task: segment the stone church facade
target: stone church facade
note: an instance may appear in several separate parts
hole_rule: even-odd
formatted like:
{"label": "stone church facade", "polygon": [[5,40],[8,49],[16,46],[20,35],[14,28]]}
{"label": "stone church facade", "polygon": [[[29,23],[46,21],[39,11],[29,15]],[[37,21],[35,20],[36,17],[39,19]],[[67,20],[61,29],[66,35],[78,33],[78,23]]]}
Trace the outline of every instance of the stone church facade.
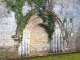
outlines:
{"label": "stone church facade", "polygon": [[[45,31],[44,28],[40,27],[39,24],[41,24],[43,22],[41,18],[39,16],[35,15],[30,18],[27,25],[26,26],[23,32],[23,38],[21,44],[20,42],[18,47],[17,50],[19,55],[23,54],[23,55],[25,54],[30,56],[37,55],[45,55],[42,53],[49,54],[50,52],[54,54],[56,53],[60,53],[73,52],[80,51],[80,24],[79,26],[80,20],[80,6],[79,8],[80,4],[80,1],[78,0],[71,0],[67,1],[63,0],[59,0],[59,1],[54,0],[52,1],[53,3],[53,10],[61,20],[62,21],[63,21],[65,17],[67,19],[67,23],[65,24],[68,24],[64,27],[66,27],[69,34],[69,36],[67,40],[63,40],[62,34],[63,35],[60,23],[59,24],[57,20],[55,23],[55,31],[52,36],[53,39],[49,42],[48,39],[48,35]],[[16,43],[12,37],[14,34],[15,36],[16,31],[17,23],[16,25],[15,13],[12,11],[11,10],[9,15],[7,12],[9,9],[9,7],[6,7],[6,4],[4,0],[0,0],[0,46],[2,47],[6,46],[4,47],[11,46],[15,46],[19,43],[17,42]],[[30,9],[31,11],[31,7],[28,5],[27,1],[24,5],[22,11],[23,9],[23,15],[25,16],[29,11]],[[70,23],[69,19],[71,18],[74,17],[73,20],[73,24]],[[15,48],[14,49],[15,51]]]}

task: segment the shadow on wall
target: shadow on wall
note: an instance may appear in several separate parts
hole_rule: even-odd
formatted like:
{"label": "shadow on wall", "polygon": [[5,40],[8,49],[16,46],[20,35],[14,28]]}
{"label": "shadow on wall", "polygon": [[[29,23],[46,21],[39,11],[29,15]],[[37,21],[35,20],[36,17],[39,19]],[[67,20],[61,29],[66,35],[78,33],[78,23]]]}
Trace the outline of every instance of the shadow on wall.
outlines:
{"label": "shadow on wall", "polygon": [[76,43],[76,47],[77,51],[80,51],[80,26],[79,28],[76,35],[76,40],[77,38]]}

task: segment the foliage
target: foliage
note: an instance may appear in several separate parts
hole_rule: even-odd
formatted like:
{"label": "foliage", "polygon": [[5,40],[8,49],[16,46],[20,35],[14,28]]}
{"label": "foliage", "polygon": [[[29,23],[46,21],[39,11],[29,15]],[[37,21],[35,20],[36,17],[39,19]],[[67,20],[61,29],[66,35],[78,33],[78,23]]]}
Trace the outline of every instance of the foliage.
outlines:
{"label": "foliage", "polygon": [[73,18],[70,18],[70,22],[72,23],[73,22]]}
{"label": "foliage", "polygon": [[65,30],[65,37],[64,35],[63,40],[67,40],[68,36],[68,32],[65,28],[64,32]]}
{"label": "foliage", "polygon": [[41,28],[42,26],[48,34],[49,40],[53,39],[52,38],[52,35],[55,30],[54,29],[55,26],[54,21],[52,17],[52,15],[48,15],[48,17],[47,18],[41,14],[40,17],[43,19],[44,23],[45,24],[40,24]]}
{"label": "foliage", "polygon": [[[42,26],[48,34],[48,37],[50,41],[52,39],[52,35],[54,31],[55,24],[54,23],[53,16],[54,14],[50,11],[52,10],[47,10],[46,7],[47,9],[46,4],[48,1],[49,0],[29,0],[33,3],[35,3],[37,12],[38,12],[38,16],[42,18],[43,20],[43,24],[40,24],[41,28]],[[28,1],[28,2],[30,5],[32,4]]]}
{"label": "foliage", "polygon": [[18,27],[19,34],[20,33],[22,33],[24,28],[25,28],[27,23],[28,23],[28,19],[33,15],[35,14],[35,12],[31,10],[32,11],[30,11],[22,18],[21,22]]}
{"label": "foliage", "polygon": [[[68,34],[69,34],[66,28],[65,29],[64,27],[65,37],[64,35],[63,40],[66,40],[68,38]],[[63,21],[63,26],[65,27],[65,23],[67,23],[67,21],[65,17]],[[70,18],[69,22],[70,21],[71,24],[73,21],[73,18]],[[72,24],[72,25],[73,25],[74,24]]]}
{"label": "foliage", "polygon": [[67,21],[65,17],[63,21],[63,27],[64,25]]}
{"label": "foliage", "polygon": [[[15,41],[21,42],[21,41],[23,37],[22,38],[23,32],[24,27],[25,29],[27,22],[28,24],[28,20],[33,14],[34,16],[35,12],[31,10],[32,11],[30,11],[23,17],[22,18],[21,23],[18,25],[16,33],[16,37],[15,34],[13,37]],[[17,36],[18,36],[18,37],[17,38]]]}
{"label": "foliage", "polygon": [[[16,0],[15,2],[12,0],[6,0],[7,4],[7,6],[10,6],[11,10],[15,12],[15,16],[17,21],[16,20],[17,24],[17,29],[16,34],[17,36],[15,37],[22,38],[21,35],[22,37],[22,33],[25,27],[28,22],[27,21],[34,13],[35,15],[35,10],[37,12],[39,16],[43,19],[43,24],[40,24],[40,26],[42,26],[48,34],[49,40],[53,39],[51,37],[54,31],[55,24],[54,23],[53,17],[55,14],[51,12],[51,9],[47,9],[47,5],[50,5],[49,2],[49,0],[27,0],[28,4],[32,7],[33,3],[35,4],[36,9],[33,10],[33,9],[24,17],[22,13],[22,8],[26,0]],[[49,4],[47,4],[47,3],[48,3]],[[45,25],[45,23],[46,23],[46,24]]]}
{"label": "foliage", "polygon": [[23,16],[22,12],[22,8],[26,0],[16,0],[16,2],[14,2],[11,0],[5,0],[7,4],[7,6],[10,6],[11,10],[15,12],[15,16],[17,21],[16,20],[17,24],[20,24],[21,20]]}

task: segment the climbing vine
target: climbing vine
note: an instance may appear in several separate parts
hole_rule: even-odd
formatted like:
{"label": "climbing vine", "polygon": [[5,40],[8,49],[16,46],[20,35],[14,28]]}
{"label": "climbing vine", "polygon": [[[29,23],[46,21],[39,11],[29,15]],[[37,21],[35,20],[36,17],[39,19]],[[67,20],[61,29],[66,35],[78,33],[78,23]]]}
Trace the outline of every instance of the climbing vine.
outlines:
{"label": "climbing vine", "polygon": [[[65,18],[64,17],[63,24],[65,36],[63,36],[63,40],[67,40],[68,38],[69,36],[70,38],[69,33],[67,29],[67,19]],[[72,26],[70,34],[72,31],[73,33],[73,17],[69,19],[70,22]],[[66,28],[65,26],[66,24]]]}
{"label": "climbing vine", "polygon": [[[52,12],[51,11],[51,7],[50,9],[51,3],[49,0],[14,0],[16,1],[10,0],[5,0],[7,4],[7,7],[8,5],[11,9],[11,10],[15,12],[15,16],[17,24],[17,26],[16,37],[21,38],[22,38],[21,35],[22,37],[22,33],[25,27],[28,22],[27,22],[30,17],[36,13],[37,13],[37,15],[43,19],[43,23],[42,24],[38,24],[42,27],[43,27],[48,34],[49,40],[53,39],[52,38],[52,35],[55,30],[54,31],[55,25],[55,20],[57,20],[53,18],[58,17]],[[35,9],[33,9],[30,11],[24,16],[23,17],[22,8],[23,6],[26,1],[27,1],[30,6],[32,7],[34,2],[35,6]],[[13,37],[14,37],[14,36],[13,35]]]}

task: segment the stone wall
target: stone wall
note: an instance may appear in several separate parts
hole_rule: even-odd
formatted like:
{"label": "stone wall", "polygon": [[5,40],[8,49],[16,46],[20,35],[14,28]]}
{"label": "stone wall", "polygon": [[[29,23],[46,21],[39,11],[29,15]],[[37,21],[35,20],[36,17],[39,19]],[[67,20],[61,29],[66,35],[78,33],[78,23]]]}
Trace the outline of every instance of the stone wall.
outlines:
{"label": "stone wall", "polygon": [[53,10],[58,16],[61,20],[62,21],[63,21],[65,17],[67,20],[67,26],[68,30],[70,30],[72,26],[70,22],[70,18],[73,18],[73,32],[74,36],[76,32],[77,32],[80,25],[79,26],[80,20],[80,14],[79,16],[80,12],[80,6],[79,8],[80,4],[80,0],[59,0],[55,1],[57,0],[52,0],[53,2],[52,1],[53,5]]}
{"label": "stone wall", "polygon": [[[70,38],[66,41],[65,41],[64,45],[65,47],[64,51],[72,51],[74,49],[75,51],[76,47],[79,52],[80,48],[80,37],[79,39],[80,34],[79,33],[80,31],[79,26],[80,28],[79,22],[80,24],[80,14],[79,16],[80,12],[80,0],[52,0],[53,6],[52,4],[53,10],[61,20],[62,22],[65,17],[67,20],[67,26],[65,26],[70,34]],[[6,4],[4,0],[0,0],[0,46],[12,46],[16,44],[18,42],[15,42],[12,38],[13,34],[14,36],[16,32],[16,26],[17,26],[15,17],[15,13],[14,12],[10,10],[10,11],[9,15],[7,12],[10,8],[6,6]],[[34,49],[29,46],[34,46],[32,45],[30,45],[30,41],[31,43],[32,44],[33,44],[33,41],[37,39],[33,37],[30,36],[33,35],[31,36],[35,35],[35,37],[37,33],[35,33],[35,29],[39,29],[37,28],[43,29],[39,31],[44,32],[43,34],[41,34],[45,36],[44,37],[46,37],[46,38],[41,38],[40,40],[44,39],[43,40],[42,44],[41,42],[42,45],[45,39],[46,41],[45,40],[46,44],[46,45],[42,47],[42,48],[46,46],[48,47],[46,48],[50,48],[49,45],[48,43],[47,45],[47,38],[47,34],[43,31],[45,30],[39,26],[37,25],[40,23],[42,23],[42,20],[43,19],[39,18],[40,20],[36,22],[36,19],[33,23],[32,20],[37,17],[34,16],[34,18],[31,18],[29,22],[29,26],[28,24],[23,32],[23,40],[20,45],[18,50],[19,50],[19,53],[21,54],[20,52],[25,53],[27,54],[28,53]],[[22,9],[24,17],[29,11],[30,9],[31,11],[31,8],[28,4],[26,1]],[[73,24],[70,23],[70,18],[73,18]],[[23,51],[26,51],[24,52],[22,52],[20,49],[22,48]],[[27,47],[25,47],[26,45],[24,44],[27,44]],[[43,36],[40,36],[42,37],[43,37]],[[39,52],[39,49],[38,50]]]}
{"label": "stone wall", "polygon": [[[80,14],[80,7],[79,6],[80,6],[79,2],[80,3],[80,1],[79,0],[69,0],[69,1],[67,0],[66,2],[65,0],[59,0],[59,1],[53,0],[52,3],[53,3],[53,10],[58,16],[61,19],[62,22],[64,20],[64,18],[66,18],[67,22],[66,22],[66,26],[65,27],[67,30],[69,34],[69,38],[67,39],[67,41],[64,42],[64,52],[71,52],[71,51],[74,52],[76,50],[76,47],[77,45],[76,45],[76,39],[77,39],[76,34],[78,32],[79,24],[80,23],[80,15],[79,15]],[[73,20],[72,23],[70,23],[70,18],[73,18]],[[79,38],[78,41],[80,41]],[[75,23],[75,22],[77,22]],[[78,45],[78,46],[80,46]],[[79,44],[79,43],[78,43]]]}
{"label": "stone wall", "polygon": [[[75,51],[76,50],[76,46],[78,46],[77,49],[78,47],[78,51],[80,49],[79,46],[80,42],[79,35],[80,37],[79,31],[80,33],[79,29],[80,25],[80,14],[79,16],[80,12],[80,6],[79,8],[80,4],[80,0],[52,0],[53,2],[52,1],[53,5],[53,10],[58,16],[61,20],[62,21],[63,21],[65,17],[67,21],[66,24],[65,28],[66,28],[69,34],[69,37],[66,42],[68,43],[66,43],[67,45],[65,51],[67,50],[68,51]],[[73,18],[73,22],[71,24],[70,22],[70,18]],[[77,43],[76,41],[77,39]],[[78,34],[77,35],[77,33],[78,33]],[[77,44],[78,45],[76,45],[76,44]]]}
{"label": "stone wall", "polygon": [[12,38],[11,37],[15,34],[16,28],[17,24],[16,26],[15,15],[13,11],[10,11],[10,14],[7,13],[8,9],[9,10],[8,6],[7,8],[4,0],[0,0],[0,46],[12,46],[16,44]]}
{"label": "stone wall", "polygon": [[79,51],[80,51],[80,28],[79,28],[77,33],[76,36],[76,50]]}

